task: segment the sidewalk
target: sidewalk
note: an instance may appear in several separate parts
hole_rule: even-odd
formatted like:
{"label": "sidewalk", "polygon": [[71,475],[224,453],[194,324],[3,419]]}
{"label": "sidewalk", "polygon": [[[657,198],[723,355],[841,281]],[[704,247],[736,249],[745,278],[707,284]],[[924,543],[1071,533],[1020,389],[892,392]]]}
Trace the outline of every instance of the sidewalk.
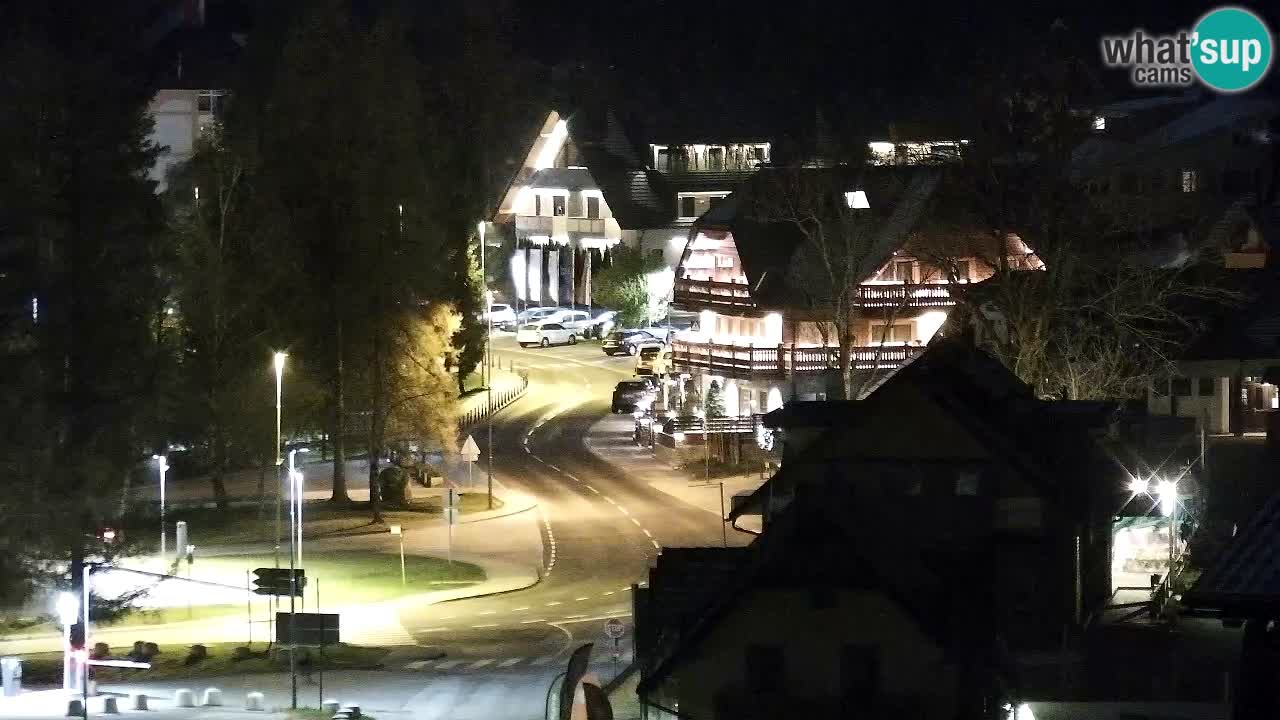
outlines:
{"label": "sidewalk", "polygon": [[[630,415],[612,415],[599,421],[592,426],[584,439],[585,447],[599,458],[620,468],[629,475],[691,506],[719,516],[721,512],[719,485],[722,480],[714,479],[709,485],[690,478],[685,471],[678,470],[656,459],[650,449],[638,446],[633,440],[633,420]],[[740,493],[750,493],[762,484],[763,480],[757,476],[747,477],[738,476],[723,479],[724,491],[724,513],[728,513],[731,508],[731,498]],[[750,520],[744,520],[739,526],[754,530],[760,529]]]}
{"label": "sidewalk", "polygon": [[[244,710],[245,698],[243,694],[229,695],[224,691],[222,699],[224,706],[217,707],[175,708],[166,692],[163,696],[148,696],[148,711],[132,711],[128,696],[116,698],[118,710],[122,716],[133,715],[144,715],[151,720],[215,720],[252,718],[266,720],[283,720],[288,714],[273,712],[251,712]],[[66,716],[68,697],[62,690],[25,691],[22,695],[10,697],[0,697],[0,718],[23,720],[29,718],[62,718]],[[106,696],[90,697],[88,709],[90,716],[102,716]],[[197,687],[189,685],[184,686],[193,690],[197,704],[201,701],[204,686]]]}

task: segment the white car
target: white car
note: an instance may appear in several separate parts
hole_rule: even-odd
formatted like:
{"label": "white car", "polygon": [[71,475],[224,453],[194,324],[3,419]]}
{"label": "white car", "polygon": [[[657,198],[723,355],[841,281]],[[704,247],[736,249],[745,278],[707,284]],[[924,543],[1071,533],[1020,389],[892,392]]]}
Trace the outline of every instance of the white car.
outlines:
{"label": "white car", "polygon": [[522,325],[517,331],[516,340],[523,348],[532,345],[539,345],[543,347],[547,347],[553,344],[576,344],[580,332],[556,322],[541,322]]}
{"label": "white car", "polygon": [[672,361],[672,351],[664,345],[651,345],[640,348],[635,371],[636,376],[652,375],[657,376],[663,376],[670,372]]}
{"label": "white car", "polygon": [[484,315],[490,324],[498,325],[515,322],[516,318],[516,314],[511,306],[506,304],[490,304],[489,311]]}
{"label": "white car", "polygon": [[[560,324],[567,328],[577,331],[583,331],[590,325],[591,321],[590,314],[584,311],[570,310],[562,310],[542,318],[540,322],[555,322]],[[585,332],[579,332],[579,334],[585,337]]]}

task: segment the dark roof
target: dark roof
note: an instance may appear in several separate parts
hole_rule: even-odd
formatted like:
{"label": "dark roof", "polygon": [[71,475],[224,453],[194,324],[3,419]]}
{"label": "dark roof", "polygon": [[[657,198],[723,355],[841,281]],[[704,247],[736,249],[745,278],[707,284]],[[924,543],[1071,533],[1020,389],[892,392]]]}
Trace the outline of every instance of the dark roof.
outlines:
{"label": "dark roof", "polygon": [[793,269],[804,260],[805,237],[795,223],[778,219],[776,213],[762,205],[777,196],[779,184],[803,183],[806,187],[798,192],[821,192],[829,194],[831,202],[842,202],[845,191],[860,189],[868,195],[873,217],[878,221],[858,271],[862,278],[868,278],[906,244],[909,235],[921,220],[938,185],[940,176],[936,170],[928,168],[868,168],[856,173],[845,168],[781,169],[766,168],[755,174],[727,199],[701,217],[694,228],[708,232],[727,231],[731,233],[749,285],[756,301],[767,307],[787,307],[804,303],[804,290],[794,286]]}
{"label": "dark roof", "polygon": [[1243,307],[1229,307],[1223,310],[1216,326],[1192,343],[1183,356],[1182,361],[1239,360],[1280,360],[1280,274],[1270,270],[1246,271],[1240,270],[1231,272],[1233,279],[1238,278],[1246,282],[1250,301]]}
{"label": "dark roof", "polygon": [[1247,617],[1259,612],[1267,617],[1276,617],[1280,610],[1280,493],[1276,493],[1255,515],[1221,555],[1216,563],[1204,572],[1182,599],[1183,604],[1191,607],[1222,610],[1227,616]]}
{"label": "dark roof", "polygon": [[[918,548],[897,540],[896,519],[879,514],[853,514],[846,506],[833,507],[820,487],[801,491],[787,512],[749,547],[733,576],[712,586],[715,592],[696,615],[681,623],[663,627],[656,660],[637,689],[642,695],[659,686],[674,669],[695,655],[702,640],[754,589],[856,589],[880,591],[890,598],[946,651],[961,637],[983,637],[980,618],[987,616],[993,604],[983,602],[982,590],[974,590],[984,571],[966,559],[977,559],[962,548],[945,563],[932,563],[918,554]],[[962,577],[970,592],[960,599],[946,589]]]}
{"label": "dark roof", "polygon": [[549,168],[536,171],[529,184],[532,188],[566,188],[570,190],[595,189],[598,185],[587,168]]}

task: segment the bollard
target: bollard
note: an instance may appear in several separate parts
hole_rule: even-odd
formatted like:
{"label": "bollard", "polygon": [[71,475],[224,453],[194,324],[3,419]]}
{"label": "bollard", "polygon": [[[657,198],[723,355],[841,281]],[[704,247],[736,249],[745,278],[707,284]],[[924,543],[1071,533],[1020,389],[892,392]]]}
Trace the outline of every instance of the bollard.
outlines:
{"label": "bollard", "polygon": [[245,709],[249,711],[263,711],[265,708],[264,697],[263,693],[254,691],[246,694]]}
{"label": "bollard", "polygon": [[204,691],[202,706],[215,707],[223,705],[221,689],[210,687]]}
{"label": "bollard", "polygon": [[103,710],[101,711],[105,714],[118,714],[119,712],[117,702],[117,697],[109,696],[104,698]]}
{"label": "bollard", "polygon": [[148,696],[143,693],[136,693],[131,695],[131,706],[134,711],[148,711]]}
{"label": "bollard", "polygon": [[69,717],[82,717],[85,715],[84,710],[84,705],[82,700],[75,699],[68,701],[66,716]]}
{"label": "bollard", "polygon": [[334,699],[327,699],[322,702],[321,708],[323,713],[329,716],[332,716],[338,712],[340,705],[338,701]]}
{"label": "bollard", "polygon": [[190,689],[184,688],[174,690],[173,699],[173,706],[183,708],[190,708],[195,707],[194,694]]}

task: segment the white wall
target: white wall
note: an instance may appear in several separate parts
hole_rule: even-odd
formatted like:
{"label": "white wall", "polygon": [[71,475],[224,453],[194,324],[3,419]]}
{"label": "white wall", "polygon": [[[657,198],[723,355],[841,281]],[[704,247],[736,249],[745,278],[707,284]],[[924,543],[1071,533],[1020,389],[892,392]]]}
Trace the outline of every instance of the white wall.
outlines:
{"label": "white wall", "polygon": [[[1213,394],[1200,395],[1199,378],[1191,378],[1190,395],[1180,395],[1177,400],[1177,417],[1207,419],[1208,423],[1207,429],[1209,433],[1230,433],[1230,379],[1226,377],[1213,378]],[[1157,395],[1149,389],[1147,406],[1149,413],[1153,415],[1170,416],[1173,404],[1170,394]],[[1169,384],[1163,387],[1168,390]]]}
{"label": "white wall", "polygon": [[148,109],[154,120],[154,125],[151,140],[163,148],[149,174],[150,179],[159,183],[157,190],[163,190],[165,174],[172,166],[190,158],[199,130],[200,119],[197,110],[197,90],[160,90],[153,99]]}

